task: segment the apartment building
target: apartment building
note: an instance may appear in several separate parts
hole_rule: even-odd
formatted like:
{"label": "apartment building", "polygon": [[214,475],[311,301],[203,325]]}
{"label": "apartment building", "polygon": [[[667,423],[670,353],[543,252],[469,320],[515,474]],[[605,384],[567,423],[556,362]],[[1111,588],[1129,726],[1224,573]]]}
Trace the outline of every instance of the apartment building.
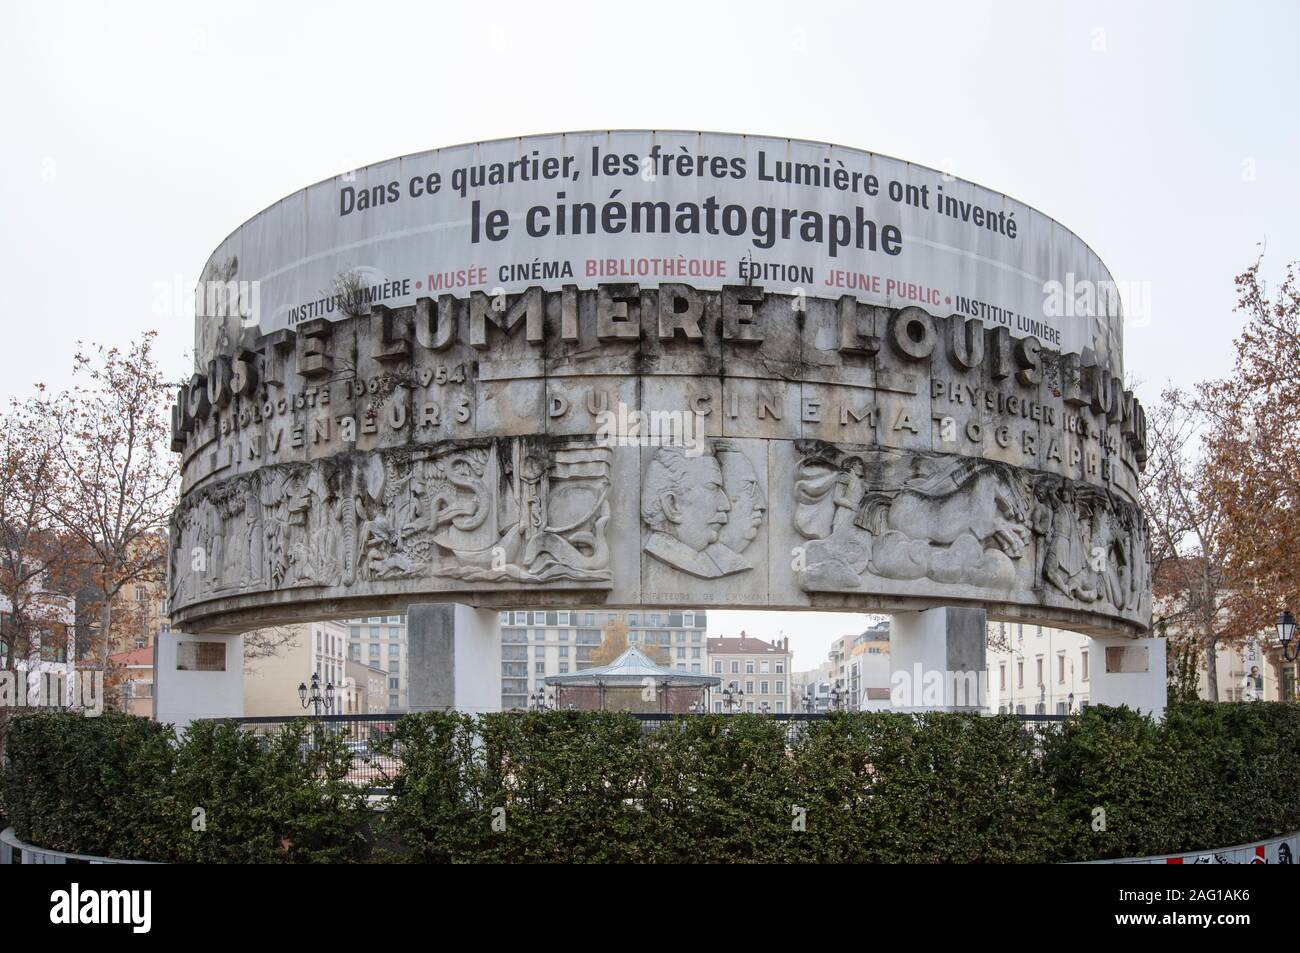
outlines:
{"label": "apartment building", "polygon": [[503,710],[529,707],[529,695],[544,693],[546,676],[580,671],[591,666],[590,655],[601,643],[603,627],[620,620],[627,626],[629,646],[658,646],[668,651],[669,667],[692,674],[708,674],[706,612],[697,609],[631,610],[573,610],[513,610],[500,613],[502,639],[501,706]]}
{"label": "apartment building", "polygon": [[110,655],[109,664],[118,682],[118,704],[121,710],[129,714],[152,718],[154,714],[154,684],[155,664],[154,660],[155,646],[151,644],[146,646]]}
{"label": "apartment building", "polygon": [[335,688],[335,713],[341,712],[349,629],[337,620],[287,625],[286,637],[273,655],[255,660],[249,666],[244,675],[244,712],[247,716],[300,714],[303,710],[298,691],[299,684],[310,684],[313,673],[318,676],[322,692],[328,684]]}
{"label": "apartment building", "polygon": [[[738,698],[742,711],[780,714],[790,712],[789,684],[791,659],[788,636],[769,641],[748,636],[743,630],[738,637],[709,638],[707,642],[709,673],[722,679],[722,687],[744,692]],[[714,691],[711,701],[713,712],[724,711],[724,702],[720,691]]]}
{"label": "apartment building", "polygon": [[408,636],[407,617],[403,614],[350,619],[343,623],[348,627],[347,643],[348,659],[385,673],[385,682],[380,693],[369,692],[368,705],[372,711],[405,712],[409,706]]}
{"label": "apartment building", "polygon": [[382,668],[361,663],[350,657],[345,661],[341,713],[346,714],[383,714],[387,712],[388,680],[389,676]]}
{"label": "apartment building", "polygon": [[1090,656],[1089,636],[1050,627],[1023,623],[996,622],[988,624],[989,633],[987,710],[1002,713],[1033,714],[1075,714],[1089,703],[1091,666],[1097,661]]}

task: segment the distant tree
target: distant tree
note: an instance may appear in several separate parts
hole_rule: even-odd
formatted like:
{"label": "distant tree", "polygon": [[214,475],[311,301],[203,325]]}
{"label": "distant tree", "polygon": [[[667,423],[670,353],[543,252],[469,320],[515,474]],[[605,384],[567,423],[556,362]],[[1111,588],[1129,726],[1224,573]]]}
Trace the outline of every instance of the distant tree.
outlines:
{"label": "distant tree", "polygon": [[1300,561],[1296,557],[1297,531],[1300,527],[1300,469],[1297,465],[1297,450],[1300,446],[1300,284],[1295,261],[1289,265],[1274,295],[1268,296],[1259,273],[1260,259],[1237,278],[1238,311],[1246,320],[1237,342],[1233,372],[1227,378],[1200,386],[1198,405],[1209,423],[1206,445],[1210,461],[1208,486],[1223,514],[1222,541],[1225,574],[1238,595],[1227,607],[1224,629],[1232,635],[1270,632],[1282,609],[1300,607]]}
{"label": "distant tree", "polygon": [[1195,637],[1176,631],[1172,633],[1168,632],[1167,625],[1162,622],[1157,631],[1167,640],[1167,703],[1172,704],[1197,700],[1199,696],[1199,682],[1203,655],[1200,644]]}
{"label": "distant tree", "polygon": [[671,666],[671,657],[669,648],[662,645],[654,644],[648,643],[642,643],[640,647],[643,653],[658,665],[666,667]]}
{"label": "distant tree", "polygon": [[1224,544],[1225,514],[1215,487],[1217,474],[1203,444],[1205,417],[1197,402],[1171,386],[1162,393],[1160,403],[1148,417],[1149,458],[1140,483],[1143,508],[1149,522],[1152,551],[1153,624],[1180,645],[1188,639],[1196,641],[1206,661],[1210,699],[1219,700],[1216,665],[1212,664],[1220,644],[1241,641],[1242,635],[1224,628],[1225,609],[1239,596],[1229,586],[1224,570],[1227,557]]}
{"label": "distant tree", "polygon": [[94,599],[95,631],[99,666],[104,667],[113,642],[113,599],[130,584],[158,584],[165,575],[166,528],[179,483],[178,468],[170,450],[169,408],[175,385],[162,376],[151,350],[156,332],[147,332],[126,350],[98,346],[78,349],[74,359],[74,386],[58,395],[38,399],[33,405],[44,444],[41,452],[50,457],[50,487],[42,504],[54,528],[79,551],[78,557]]}
{"label": "distant tree", "polygon": [[602,630],[602,643],[590,653],[590,661],[592,666],[600,666],[609,664],[628,649],[628,626],[620,619],[615,619],[606,623]]}
{"label": "distant tree", "polygon": [[31,403],[13,403],[6,414],[0,415],[0,651],[6,669],[16,670],[18,662],[27,659],[49,636],[65,639],[69,600],[58,595],[69,587],[72,552],[67,540],[49,516],[53,482],[54,461],[40,427],[42,419]]}

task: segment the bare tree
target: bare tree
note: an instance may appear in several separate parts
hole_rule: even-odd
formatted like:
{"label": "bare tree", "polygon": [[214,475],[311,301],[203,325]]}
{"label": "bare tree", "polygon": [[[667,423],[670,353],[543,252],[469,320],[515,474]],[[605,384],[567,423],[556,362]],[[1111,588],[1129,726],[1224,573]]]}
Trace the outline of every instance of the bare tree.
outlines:
{"label": "bare tree", "polygon": [[1214,487],[1216,475],[1203,444],[1206,420],[1197,403],[1173,387],[1167,388],[1148,420],[1149,457],[1140,482],[1143,507],[1149,521],[1152,547],[1152,585],[1156,606],[1154,624],[1176,640],[1194,638],[1204,654],[1210,699],[1219,700],[1215,660],[1219,644],[1240,642],[1244,634],[1224,629],[1224,610],[1241,595],[1233,591],[1225,574],[1224,511]]}
{"label": "bare tree", "polygon": [[126,350],[96,346],[88,351],[80,345],[74,361],[74,387],[66,392],[37,402],[52,466],[49,493],[44,505],[53,526],[79,549],[82,566],[96,598],[98,658],[103,668],[113,641],[113,599],[130,583],[157,584],[164,575],[167,520],[174,503],[180,475],[169,449],[169,400],[175,386],[163,378],[151,352],[155,332],[147,332]]}
{"label": "bare tree", "polygon": [[54,463],[40,428],[42,418],[33,411],[33,405],[14,403],[0,419],[0,648],[6,669],[16,670],[19,661],[29,658],[34,650],[48,638],[66,631],[69,600],[58,593],[69,584],[70,555],[68,542],[48,518]]}

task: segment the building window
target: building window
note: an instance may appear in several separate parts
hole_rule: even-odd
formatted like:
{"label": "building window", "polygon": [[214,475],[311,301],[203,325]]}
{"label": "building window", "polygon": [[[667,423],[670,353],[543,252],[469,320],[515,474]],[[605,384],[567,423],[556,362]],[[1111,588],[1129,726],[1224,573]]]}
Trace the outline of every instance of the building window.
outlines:
{"label": "building window", "polygon": [[[1017,687],[1023,689],[1024,685],[1024,666],[1023,661],[1017,661]],[[1023,713],[1022,711],[1018,713]]]}
{"label": "building window", "polygon": [[769,694],[769,681],[762,681],[760,684],[760,693],[765,694]]}
{"label": "building window", "polygon": [[1064,684],[1065,680],[1065,656],[1062,654],[1058,656],[1058,684]]}
{"label": "building window", "polygon": [[543,675],[545,674],[545,661],[540,661],[535,663],[535,673]]}
{"label": "building window", "polygon": [[754,663],[752,659],[750,659],[745,662],[746,669],[745,667],[746,674],[754,674]]}
{"label": "building window", "polygon": [[722,674],[722,662],[719,660],[715,660],[713,664],[713,673],[718,675]]}
{"label": "building window", "polygon": [[785,664],[782,660],[775,663],[775,672],[778,674],[784,674],[785,670]]}
{"label": "building window", "polygon": [[514,613],[514,623],[517,625],[527,625],[527,613],[525,612],[518,611]]}
{"label": "building window", "polygon": [[768,660],[762,660],[760,663],[760,672],[765,674],[769,672],[769,664]]}
{"label": "building window", "polygon": [[689,628],[693,628],[695,626],[694,617],[694,613],[691,611],[687,611],[683,613],[683,625]]}
{"label": "building window", "polygon": [[1010,686],[1007,685],[1006,670],[1006,664],[1004,662],[999,664],[999,688],[1004,690]]}
{"label": "building window", "polygon": [[783,680],[778,680],[775,684],[775,692],[778,694],[784,694],[785,690],[785,684]]}
{"label": "building window", "polygon": [[1036,660],[1036,674],[1037,678],[1036,685],[1040,687],[1044,686],[1044,660],[1039,656]]}
{"label": "building window", "polygon": [[1086,649],[1081,652],[1081,681],[1089,681],[1089,653]]}
{"label": "building window", "polygon": [[389,688],[394,691],[400,689],[400,678],[394,677],[389,679]]}
{"label": "building window", "polygon": [[731,673],[739,673],[739,665],[738,661],[733,660],[731,663]]}
{"label": "building window", "polygon": [[176,670],[181,671],[226,671],[226,644],[222,642],[181,641],[177,645],[177,655]]}

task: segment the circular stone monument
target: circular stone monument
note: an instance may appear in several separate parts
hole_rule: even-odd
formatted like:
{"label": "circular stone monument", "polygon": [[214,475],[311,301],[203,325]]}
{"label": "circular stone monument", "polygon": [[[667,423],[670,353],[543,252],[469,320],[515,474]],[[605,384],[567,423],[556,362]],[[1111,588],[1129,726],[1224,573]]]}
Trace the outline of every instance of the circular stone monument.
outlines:
{"label": "circular stone monument", "polygon": [[249,220],[218,246],[196,292],[196,370],[173,408],[173,448],[180,456],[184,489],[172,521],[169,586],[172,622],[188,631],[237,631],[300,619],[354,616],[439,600],[483,607],[680,605],[897,611],[943,606],[986,607],[990,618],[1054,624],[1096,634],[1143,634],[1150,620],[1149,542],[1135,487],[1146,456],[1145,413],[1123,383],[1121,316],[1116,285],[1096,255],[1068,229],[1014,199],[914,164],[836,145],[725,134],[626,131],[557,134],[452,147],[386,161],[303,189]]}

